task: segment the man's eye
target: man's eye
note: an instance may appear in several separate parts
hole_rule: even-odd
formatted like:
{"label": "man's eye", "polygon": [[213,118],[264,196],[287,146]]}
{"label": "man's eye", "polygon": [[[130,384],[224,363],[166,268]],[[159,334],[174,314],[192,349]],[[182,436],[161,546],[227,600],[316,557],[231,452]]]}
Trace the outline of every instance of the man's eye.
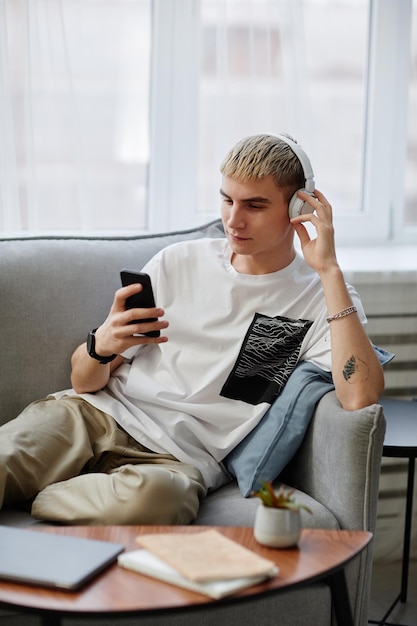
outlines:
{"label": "man's eye", "polygon": [[264,205],[256,204],[252,204],[252,203],[249,205],[250,209],[255,210],[262,210],[264,207]]}

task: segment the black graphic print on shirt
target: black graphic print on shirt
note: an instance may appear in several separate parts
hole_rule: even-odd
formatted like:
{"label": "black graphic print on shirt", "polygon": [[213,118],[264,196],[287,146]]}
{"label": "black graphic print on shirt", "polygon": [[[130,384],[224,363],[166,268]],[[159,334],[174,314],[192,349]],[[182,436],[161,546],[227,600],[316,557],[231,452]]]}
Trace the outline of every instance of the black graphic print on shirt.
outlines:
{"label": "black graphic print on shirt", "polygon": [[272,403],[281,391],[297,363],[302,342],[308,330],[314,322],[300,319],[296,320],[280,316],[270,317],[256,312],[244,340],[237,360],[228,378],[221,391],[221,396],[246,402],[254,405],[264,402]]}

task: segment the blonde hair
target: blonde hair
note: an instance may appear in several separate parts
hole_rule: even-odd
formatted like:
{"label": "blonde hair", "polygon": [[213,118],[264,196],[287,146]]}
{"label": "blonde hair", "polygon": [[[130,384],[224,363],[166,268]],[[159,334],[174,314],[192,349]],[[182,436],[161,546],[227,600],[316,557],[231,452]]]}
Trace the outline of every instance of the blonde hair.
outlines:
{"label": "blonde hair", "polygon": [[[283,190],[288,200],[299,189],[304,187],[305,180],[303,168],[298,157],[294,153],[285,141],[273,135],[265,134],[260,134],[247,137],[238,142],[228,153],[221,164],[220,170],[223,175],[244,182],[261,179],[272,174],[276,186]],[[288,135],[283,135],[295,142],[293,138]]]}

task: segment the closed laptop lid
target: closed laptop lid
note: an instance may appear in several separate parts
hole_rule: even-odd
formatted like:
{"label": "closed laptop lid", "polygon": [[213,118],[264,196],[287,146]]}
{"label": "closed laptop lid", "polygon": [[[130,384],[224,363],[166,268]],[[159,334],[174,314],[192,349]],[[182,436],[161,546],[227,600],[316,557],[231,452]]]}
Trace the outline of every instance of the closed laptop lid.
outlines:
{"label": "closed laptop lid", "polygon": [[52,534],[44,532],[5,526],[0,526],[0,579],[43,586],[73,590],[77,589],[115,561],[117,557],[125,548],[122,544],[92,539],[79,538],[62,534]]}

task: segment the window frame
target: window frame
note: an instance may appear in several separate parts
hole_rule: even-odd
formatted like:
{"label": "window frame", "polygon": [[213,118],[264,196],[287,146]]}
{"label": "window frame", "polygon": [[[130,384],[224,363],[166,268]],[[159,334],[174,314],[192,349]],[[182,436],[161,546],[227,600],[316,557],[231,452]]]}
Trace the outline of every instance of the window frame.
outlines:
{"label": "window frame", "polygon": [[[150,147],[147,227],[150,232],[168,231],[197,225],[194,208],[197,203],[198,157],[198,124],[199,120],[198,99],[200,64],[199,46],[201,29],[199,0],[152,0],[152,32],[150,104]],[[196,51],[194,55],[189,54],[190,47]]]}
{"label": "window frame", "polygon": [[403,224],[405,205],[405,168],[407,137],[407,114],[409,65],[411,38],[412,0],[401,2],[394,0],[370,0],[368,68],[366,106],[364,160],[362,174],[362,214],[356,217],[353,225],[350,220],[340,220],[340,227],[347,229],[346,234],[351,241],[358,240],[377,244],[387,242],[412,240],[412,228],[406,229]]}

